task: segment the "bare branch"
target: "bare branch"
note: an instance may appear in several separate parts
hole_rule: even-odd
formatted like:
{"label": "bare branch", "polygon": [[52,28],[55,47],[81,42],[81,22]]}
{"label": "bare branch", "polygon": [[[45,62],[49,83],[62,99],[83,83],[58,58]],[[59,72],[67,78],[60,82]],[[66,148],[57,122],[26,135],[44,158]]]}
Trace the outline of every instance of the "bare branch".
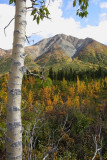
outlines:
{"label": "bare branch", "polygon": [[30,44],[31,41],[33,41],[33,45],[34,44],[34,40],[33,40],[29,41],[29,38],[31,37],[27,37],[25,34],[25,37],[28,43]]}
{"label": "bare branch", "polygon": [[30,66],[27,68],[41,68],[41,69],[45,67],[35,66]]}
{"label": "bare branch", "polygon": [[36,118],[35,116],[35,120],[32,126],[32,123],[29,123],[29,125],[27,125],[26,130],[25,128],[23,133],[25,136],[23,137],[25,137],[24,141],[26,150],[25,151],[24,157],[22,158],[26,159],[27,156],[27,159],[32,160],[36,160],[36,153],[32,158],[33,147],[34,149],[38,138],[37,133],[41,131],[39,130],[43,127],[44,123],[43,124],[44,120],[43,118],[40,118],[40,112],[38,116],[38,113],[36,114],[36,110],[35,109]]}
{"label": "bare branch", "polygon": [[[58,140],[56,146],[55,144],[55,148],[54,146],[51,151],[50,151],[44,156],[42,160],[46,160],[46,158],[50,155],[52,155],[58,148],[60,142],[65,135],[64,133]],[[71,130],[66,131],[69,132]]]}
{"label": "bare branch", "polygon": [[92,160],[94,160],[97,154],[99,154],[99,156],[100,160],[102,160],[101,149],[102,151],[102,140],[103,140],[101,136],[102,127],[101,124],[102,120],[100,116],[100,124],[99,133],[94,136],[93,135],[93,139],[95,146],[95,152],[93,157]]}
{"label": "bare branch", "polygon": [[[50,154],[52,156],[54,152],[58,149],[59,144],[62,139],[66,134],[67,133],[71,130],[69,129],[65,132],[62,134],[63,131],[67,129],[65,128],[68,118],[68,113],[64,122],[64,124],[61,129],[61,133],[58,140],[56,141],[58,142],[52,143],[52,147],[51,151],[50,151],[44,156],[42,160],[46,160],[46,159]],[[53,131],[53,138],[54,140],[54,135],[56,131],[57,130]]]}
{"label": "bare branch", "polygon": [[[46,79],[43,72],[42,73],[41,77],[39,74],[37,74],[33,73],[27,69],[27,70],[29,74],[39,78],[45,81],[46,81]],[[44,70],[43,69],[43,71],[44,71]]]}
{"label": "bare branch", "polygon": [[29,66],[26,70],[26,72],[27,70],[29,74],[37,77],[45,81],[46,81],[46,79],[44,75],[45,68],[47,64],[50,60],[51,55],[50,57],[49,55],[49,60],[43,65],[45,66],[39,67],[37,67],[43,69],[42,70],[42,72],[41,77],[39,74],[35,74],[28,70],[30,69],[27,69],[31,67],[35,67],[37,66]]}
{"label": "bare branch", "polygon": [[33,6],[25,8],[28,10],[28,9],[32,9],[34,7]]}
{"label": "bare branch", "polygon": [[10,22],[8,24],[4,29],[4,33],[6,37],[5,29],[6,31],[6,29],[11,23],[15,18],[16,17],[12,18]]}

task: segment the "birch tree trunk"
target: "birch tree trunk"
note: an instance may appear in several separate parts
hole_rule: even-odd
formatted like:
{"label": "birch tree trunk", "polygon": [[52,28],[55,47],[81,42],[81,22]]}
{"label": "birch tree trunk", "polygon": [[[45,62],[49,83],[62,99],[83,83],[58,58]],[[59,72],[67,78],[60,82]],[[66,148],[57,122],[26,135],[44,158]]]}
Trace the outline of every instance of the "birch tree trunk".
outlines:
{"label": "birch tree trunk", "polygon": [[15,23],[14,35],[13,46],[12,57],[11,68],[9,74],[9,78],[7,90],[8,95],[7,102],[7,130],[6,149],[6,160],[22,160],[22,132],[21,113],[21,107],[20,109],[21,103],[21,90],[23,74],[25,69],[24,66],[24,61],[25,55],[24,50],[25,42],[26,20],[26,0],[16,0],[16,4]]}

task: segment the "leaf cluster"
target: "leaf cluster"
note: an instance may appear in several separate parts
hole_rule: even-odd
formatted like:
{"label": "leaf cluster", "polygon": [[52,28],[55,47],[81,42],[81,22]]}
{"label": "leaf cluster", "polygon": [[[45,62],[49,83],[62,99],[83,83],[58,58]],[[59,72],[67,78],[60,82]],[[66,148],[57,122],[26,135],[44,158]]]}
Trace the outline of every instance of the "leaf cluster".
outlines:
{"label": "leaf cluster", "polygon": [[36,20],[37,22],[37,24],[39,24],[41,19],[42,20],[45,18],[49,18],[49,14],[50,14],[48,9],[46,5],[45,6],[45,1],[43,0],[40,1],[36,0],[31,0],[32,4],[32,7],[27,7],[29,8],[27,9],[32,8],[31,16],[32,15],[33,16],[33,20]]}
{"label": "leaf cluster", "polygon": [[15,3],[16,5],[16,0],[10,0],[9,3],[10,4]]}
{"label": "leaf cluster", "polygon": [[[31,15],[33,16],[33,20],[36,20],[38,25],[41,19],[42,20],[45,18],[49,18],[49,14],[50,14],[48,9],[46,5],[45,6],[45,1],[43,0],[40,1],[36,0],[31,0],[32,6],[27,8],[28,9],[32,9]],[[16,4],[16,0],[10,0],[9,3],[10,4],[14,3],[15,4]]]}
{"label": "leaf cluster", "polygon": [[[33,16],[33,20],[36,20],[37,22],[38,25],[41,19],[42,20],[45,18],[49,18],[49,14],[50,14],[48,9],[46,5],[45,4],[45,0],[37,1],[39,0],[31,0],[32,6],[33,7],[29,7],[27,8],[32,8],[32,10],[31,15]],[[87,17],[88,13],[87,8],[89,5],[89,0],[73,0],[73,6],[74,8],[77,4],[78,1],[79,9],[77,9],[77,13],[76,13],[79,17],[84,18],[82,17]],[[10,0],[9,3],[10,4],[15,3],[16,5],[16,0]]]}
{"label": "leaf cluster", "polygon": [[87,8],[89,5],[89,0],[74,0],[73,3],[73,7],[76,7],[78,1],[80,7],[77,11],[77,15],[82,18],[85,17],[87,17],[88,13]]}
{"label": "leaf cluster", "polygon": [[[33,9],[31,13],[32,17],[33,15],[33,20],[36,20],[38,25],[41,19],[42,20],[45,18],[49,18],[49,13],[50,15],[48,8],[44,5],[39,8],[33,8]],[[38,5],[37,3],[36,5]]]}

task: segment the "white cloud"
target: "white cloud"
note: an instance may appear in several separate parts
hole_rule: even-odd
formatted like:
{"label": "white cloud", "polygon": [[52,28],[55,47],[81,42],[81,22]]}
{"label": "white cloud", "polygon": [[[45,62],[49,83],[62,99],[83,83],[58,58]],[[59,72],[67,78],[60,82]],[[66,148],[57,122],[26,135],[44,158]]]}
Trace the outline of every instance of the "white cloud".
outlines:
{"label": "white cloud", "polygon": [[[49,6],[49,10],[51,14],[50,16],[52,20],[44,19],[44,21],[41,21],[39,25],[36,24],[36,22],[32,21],[33,17],[29,15],[31,14],[28,11],[27,18],[27,30],[26,32],[27,36],[31,36],[34,32],[35,33],[43,38],[48,38],[46,37],[52,36],[56,34],[62,33],[80,38],[84,38],[89,37],[94,39],[102,43],[103,43],[107,44],[107,38],[106,34],[107,26],[107,21],[105,18],[101,19],[98,25],[97,26],[93,26],[87,25],[86,27],[82,28],[80,23],[79,21],[75,21],[72,17],[68,18],[61,17],[63,13],[61,9],[62,4],[62,0],[54,0]],[[13,31],[13,23],[9,26],[7,30],[6,31],[7,35],[6,39],[3,33],[3,29],[14,15],[14,7],[12,6],[4,5],[0,5],[0,23],[0,48],[8,49],[12,47]],[[100,15],[100,17],[104,17],[104,15]],[[7,9],[7,13],[5,12]]]}
{"label": "white cloud", "polygon": [[107,2],[102,2],[100,5],[101,8],[106,8],[107,10]]}
{"label": "white cloud", "polygon": [[5,33],[6,31],[6,37],[4,34],[4,29],[8,24],[10,21],[14,16],[14,11],[15,13],[14,6],[10,6],[5,4],[0,4],[0,48],[5,48],[3,49],[7,48],[7,49],[11,48],[13,40],[13,35],[14,21],[6,28]]}
{"label": "white cloud", "polygon": [[[63,11],[62,13],[61,6],[62,5],[61,1],[62,0],[58,1],[57,0],[49,6],[49,8],[51,15],[52,20],[48,20],[46,19],[38,25],[37,26],[35,22],[27,23],[30,24],[27,28],[27,34],[29,31],[29,36],[31,33],[31,31],[34,33],[34,30],[32,31],[30,27],[35,28],[35,32],[39,32],[37,34],[41,36],[42,38],[46,38],[50,36],[52,36],[56,34],[63,33],[65,34],[74,36],[80,38],[84,38],[89,37],[94,39],[102,43],[103,43],[107,44],[106,30],[107,26],[107,21],[104,17],[104,15],[101,16],[103,16],[103,20],[102,18],[97,26],[92,26],[88,25],[84,28],[82,28],[80,23],[79,21],[75,21],[72,17],[68,18],[66,18],[62,17]],[[30,16],[28,19],[30,20]]]}
{"label": "white cloud", "polygon": [[65,9],[67,10],[67,11],[72,9],[73,7],[73,0],[69,0],[67,3],[67,5]]}
{"label": "white cloud", "polygon": [[26,1],[26,6],[28,7],[32,6],[31,1],[29,0]]}
{"label": "white cloud", "polygon": [[104,13],[100,14],[100,21],[102,21],[107,20],[107,13]]}
{"label": "white cloud", "polygon": [[87,37],[93,38],[94,39],[102,43],[107,44],[106,30],[107,26],[107,20],[104,20],[100,22],[98,26],[91,26],[89,25],[85,28],[81,29],[80,33],[80,37],[86,38]]}

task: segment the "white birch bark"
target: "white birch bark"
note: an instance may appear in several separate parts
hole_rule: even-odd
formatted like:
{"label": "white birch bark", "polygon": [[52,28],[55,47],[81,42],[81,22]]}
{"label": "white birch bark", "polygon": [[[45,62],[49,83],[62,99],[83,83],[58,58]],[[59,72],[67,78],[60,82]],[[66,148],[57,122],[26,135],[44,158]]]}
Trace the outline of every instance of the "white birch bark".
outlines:
{"label": "white birch bark", "polygon": [[23,74],[25,69],[24,66],[24,61],[25,55],[24,50],[25,42],[26,20],[26,0],[16,0],[16,4],[15,23],[14,35],[13,46],[12,59],[11,68],[9,74],[9,79],[7,89],[8,96],[7,101],[7,130],[6,149],[6,160],[22,160],[22,132],[21,113],[21,107],[20,109],[21,103],[21,90]]}

